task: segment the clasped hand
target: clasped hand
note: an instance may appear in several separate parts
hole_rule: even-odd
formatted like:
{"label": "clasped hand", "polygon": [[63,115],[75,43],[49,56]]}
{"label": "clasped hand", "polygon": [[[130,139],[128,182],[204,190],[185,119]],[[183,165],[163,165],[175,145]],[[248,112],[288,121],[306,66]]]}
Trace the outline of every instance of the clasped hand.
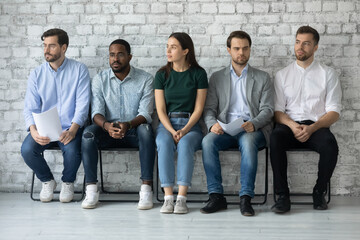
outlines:
{"label": "clasped hand", "polygon": [[294,137],[300,142],[306,142],[310,137],[314,131],[313,127],[310,125],[298,125],[294,130],[293,128]]}
{"label": "clasped hand", "polygon": [[120,139],[124,138],[125,135],[128,129],[128,124],[125,122],[116,122],[114,123],[110,123],[107,130],[110,136],[115,139]]}

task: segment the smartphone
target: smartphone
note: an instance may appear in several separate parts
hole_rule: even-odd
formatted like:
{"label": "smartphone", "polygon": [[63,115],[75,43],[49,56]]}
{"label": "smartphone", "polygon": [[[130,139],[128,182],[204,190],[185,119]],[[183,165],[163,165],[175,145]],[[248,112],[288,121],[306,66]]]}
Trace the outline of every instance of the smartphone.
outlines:
{"label": "smartphone", "polygon": [[120,128],[119,122],[114,122],[113,125],[113,127]]}

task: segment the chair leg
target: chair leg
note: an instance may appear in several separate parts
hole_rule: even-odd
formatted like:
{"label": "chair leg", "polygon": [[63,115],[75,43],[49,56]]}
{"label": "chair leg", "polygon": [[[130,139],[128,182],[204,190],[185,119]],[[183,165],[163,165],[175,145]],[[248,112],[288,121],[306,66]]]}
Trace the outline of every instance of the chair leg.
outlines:
{"label": "chair leg", "polygon": [[40,199],[38,199],[34,198],[33,193],[34,195],[34,188],[35,176],[35,172],[33,172],[32,177],[32,182],[31,187],[30,198],[34,201],[40,201]]}

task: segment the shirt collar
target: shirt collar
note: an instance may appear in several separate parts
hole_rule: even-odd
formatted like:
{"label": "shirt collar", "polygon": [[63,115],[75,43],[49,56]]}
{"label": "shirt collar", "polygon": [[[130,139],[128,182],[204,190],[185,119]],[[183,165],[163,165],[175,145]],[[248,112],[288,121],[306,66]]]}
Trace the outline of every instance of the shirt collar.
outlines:
{"label": "shirt collar", "polygon": [[[240,77],[244,76],[247,74],[249,64],[247,63],[244,69],[242,70],[241,75]],[[232,64],[230,64],[230,70],[231,74],[237,77],[238,79],[239,77],[235,72],[235,70],[233,68]]]}
{"label": "shirt collar", "polygon": [[314,59],[313,62],[305,69],[299,65],[298,65],[297,61],[295,61],[295,65],[297,68],[298,69],[304,72],[306,72],[310,70],[316,63],[316,62]]}
{"label": "shirt collar", "polygon": [[68,59],[65,57],[63,62],[61,66],[57,69],[57,71],[54,70],[51,66],[49,62],[46,62],[48,68],[53,72],[58,72],[63,70],[68,62]]}
{"label": "shirt collar", "polygon": [[[134,68],[130,65],[130,70],[128,74],[124,79],[122,82],[128,79],[134,78],[133,77],[135,73],[135,72]],[[110,67],[110,79],[118,79],[112,69]]]}

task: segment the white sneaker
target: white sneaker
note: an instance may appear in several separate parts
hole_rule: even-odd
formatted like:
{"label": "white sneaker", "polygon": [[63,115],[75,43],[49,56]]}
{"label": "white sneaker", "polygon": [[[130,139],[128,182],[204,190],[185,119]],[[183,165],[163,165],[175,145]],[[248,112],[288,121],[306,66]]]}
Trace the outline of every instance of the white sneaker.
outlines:
{"label": "white sneaker", "polygon": [[147,210],[152,208],[153,206],[153,193],[151,190],[151,186],[146,184],[142,184],[141,187],[139,194],[140,199],[139,200],[137,208],[140,210]]}
{"label": "white sneaker", "polygon": [[177,214],[185,214],[189,212],[189,210],[186,203],[186,197],[182,197],[178,198],[180,197],[178,196],[174,209],[174,213]]}
{"label": "white sneaker", "polygon": [[56,182],[53,180],[49,180],[51,181],[43,182],[42,185],[42,189],[40,193],[40,198],[41,202],[50,202],[53,198],[53,194],[56,187]]}
{"label": "white sneaker", "polygon": [[60,202],[65,203],[72,201],[72,200],[74,196],[74,183],[67,182],[63,182],[62,185],[60,194],[59,198]]}
{"label": "white sneaker", "polygon": [[81,205],[83,209],[91,209],[96,208],[97,205],[99,200],[99,193],[97,189],[97,185],[95,184],[91,184],[86,186],[86,196],[84,200]]}
{"label": "white sneaker", "polygon": [[169,197],[165,197],[163,205],[160,210],[161,213],[169,214],[174,212],[174,201],[173,196]]}

